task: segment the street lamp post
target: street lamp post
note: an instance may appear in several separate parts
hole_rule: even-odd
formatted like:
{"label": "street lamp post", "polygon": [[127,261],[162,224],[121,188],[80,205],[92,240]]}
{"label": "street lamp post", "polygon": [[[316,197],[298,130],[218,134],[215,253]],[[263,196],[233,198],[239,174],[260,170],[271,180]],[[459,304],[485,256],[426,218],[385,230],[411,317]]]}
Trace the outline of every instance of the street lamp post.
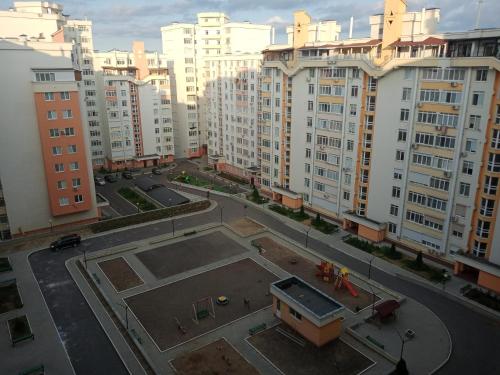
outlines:
{"label": "street lamp post", "polygon": [[444,291],[446,287],[446,282],[452,277],[447,273],[446,269],[442,269],[442,285],[443,291]]}
{"label": "street lamp post", "polygon": [[136,202],[137,209],[137,213],[140,213],[140,203],[138,202]]}
{"label": "street lamp post", "polygon": [[374,261],[375,257],[374,256],[367,262],[369,262],[368,277],[369,281],[371,279],[371,275],[372,263]]}
{"label": "street lamp post", "polygon": [[172,226],[172,236],[175,236],[175,219],[173,219],[171,220]]}
{"label": "street lamp post", "polygon": [[308,248],[308,243],[309,233],[311,229],[311,227],[308,227],[305,231],[306,234],[305,247]]}
{"label": "street lamp post", "polygon": [[129,326],[128,319],[128,307],[129,309],[128,305],[124,304],[126,305],[124,305],[120,303],[116,303],[120,306],[125,309],[125,316],[126,330],[128,331]]}
{"label": "street lamp post", "polygon": [[373,318],[375,314],[375,309],[374,311],[376,295],[373,290],[373,289],[369,284],[368,287],[369,287],[372,294],[372,312],[371,317]]}

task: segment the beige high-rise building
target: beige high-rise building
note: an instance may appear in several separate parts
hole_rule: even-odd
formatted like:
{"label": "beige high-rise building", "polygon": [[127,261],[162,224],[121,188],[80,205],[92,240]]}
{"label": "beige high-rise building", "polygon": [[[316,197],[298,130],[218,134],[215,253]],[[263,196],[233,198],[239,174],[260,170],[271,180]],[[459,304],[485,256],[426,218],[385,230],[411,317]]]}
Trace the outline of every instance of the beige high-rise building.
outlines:
{"label": "beige high-rise building", "polygon": [[386,0],[383,14],[370,17],[371,34],[369,38],[339,39],[332,28],[330,41],[310,30],[317,29],[306,12],[296,12],[293,29],[289,29],[289,44],[270,46],[264,53],[258,133],[261,170],[260,182],[262,191],[289,207],[298,208],[302,205],[343,223],[344,228],[375,242],[388,240],[455,262],[455,271],[473,273],[481,286],[500,292],[500,227],[498,216],[500,165],[500,29],[481,29],[464,32],[438,32],[440,9],[430,9],[409,13],[403,0]]}
{"label": "beige high-rise building", "polygon": [[274,29],[270,26],[253,24],[248,22],[231,22],[225,13],[207,12],[197,14],[197,24],[183,23],[175,23],[161,28],[163,52],[167,57],[171,76],[171,84],[173,103],[173,111],[175,142],[175,157],[198,157],[206,152],[208,128],[205,113],[206,98],[204,92],[207,81],[206,73],[208,70],[207,59],[233,54],[250,53],[259,53],[272,42]]}

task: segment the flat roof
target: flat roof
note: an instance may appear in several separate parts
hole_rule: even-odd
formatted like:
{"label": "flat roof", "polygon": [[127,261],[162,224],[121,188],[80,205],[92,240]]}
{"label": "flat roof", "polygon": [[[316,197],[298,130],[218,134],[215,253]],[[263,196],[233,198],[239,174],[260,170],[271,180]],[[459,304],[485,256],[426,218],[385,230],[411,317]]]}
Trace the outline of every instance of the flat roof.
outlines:
{"label": "flat roof", "polygon": [[299,278],[293,275],[292,277],[272,283],[272,285],[277,288],[296,303],[312,313],[319,319],[343,309],[343,305],[333,299]]}

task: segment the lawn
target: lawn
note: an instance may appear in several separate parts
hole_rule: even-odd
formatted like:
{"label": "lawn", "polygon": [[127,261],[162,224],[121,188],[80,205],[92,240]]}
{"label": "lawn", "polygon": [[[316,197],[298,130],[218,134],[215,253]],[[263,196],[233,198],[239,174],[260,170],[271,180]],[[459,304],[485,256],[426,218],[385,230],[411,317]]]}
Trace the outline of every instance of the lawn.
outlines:
{"label": "lawn", "polygon": [[296,211],[292,209],[282,206],[278,204],[273,204],[269,206],[269,209],[280,214],[288,217],[294,220],[301,222],[305,220],[310,219],[310,216],[303,211],[303,209]]}
{"label": "lawn", "polygon": [[212,189],[219,192],[229,193],[230,194],[234,193],[233,189],[226,186],[219,185],[210,181],[206,179],[195,176],[188,175],[187,173],[183,175],[179,175],[174,179],[180,182],[191,185],[205,188]]}
{"label": "lawn", "polygon": [[158,207],[130,188],[126,187],[123,187],[118,190],[119,194],[126,199],[143,211],[149,211],[157,209]]}

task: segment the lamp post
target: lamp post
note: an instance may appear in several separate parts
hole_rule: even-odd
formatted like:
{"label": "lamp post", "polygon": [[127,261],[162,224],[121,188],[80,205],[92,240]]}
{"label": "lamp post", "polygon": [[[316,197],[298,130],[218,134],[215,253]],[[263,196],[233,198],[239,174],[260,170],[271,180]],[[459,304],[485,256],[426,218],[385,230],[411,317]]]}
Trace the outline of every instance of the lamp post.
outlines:
{"label": "lamp post", "polygon": [[368,277],[369,281],[371,279],[371,275],[372,263],[374,261],[375,257],[373,256],[369,261],[368,259],[369,265],[368,273]]}
{"label": "lamp post", "polygon": [[397,328],[395,328],[396,331],[401,341],[400,359],[399,361],[401,362],[403,359],[404,346],[405,344],[409,339],[405,339],[404,336],[402,336]]}
{"label": "lamp post", "polygon": [[137,209],[137,213],[140,213],[140,203],[138,202],[136,202]]}
{"label": "lamp post", "polygon": [[173,219],[171,220],[172,226],[172,236],[175,236],[175,219]]}
{"label": "lamp post", "polygon": [[308,243],[309,233],[311,229],[311,227],[307,227],[307,229],[305,229],[306,236],[305,247],[308,248]]}
{"label": "lamp post", "polygon": [[125,316],[126,330],[128,331],[129,326],[128,321],[128,309],[129,309],[128,305],[124,304],[126,305],[119,303],[116,304],[118,305],[125,309]]}
{"label": "lamp post", "polygon": [[371,318],[373,318],[375,314],[375,309],[374,311],[375,303],[376,294],[375,294],[371,285],[368,285],[368,288],[369,286],[371,293],[372,291],[372,311]]}
{"label": "lamp post", "polygon": [[444,291],[446,287],[446,283],[451,277],[446,270],[447,269],[442,269],[442,285],[443,291]]}

